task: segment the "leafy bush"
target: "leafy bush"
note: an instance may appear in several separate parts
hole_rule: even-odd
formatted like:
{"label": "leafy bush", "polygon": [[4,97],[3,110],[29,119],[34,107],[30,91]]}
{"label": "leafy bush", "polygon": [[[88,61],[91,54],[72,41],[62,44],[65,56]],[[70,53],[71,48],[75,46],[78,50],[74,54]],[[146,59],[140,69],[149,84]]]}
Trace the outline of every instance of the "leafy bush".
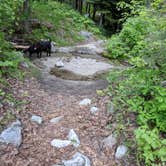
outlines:
{"label": "leafy bush", "polygon": [[162,81],[166,80],[166,58],[165,54],[166,50],[166,22],[164,18],[164,14],[157,10],[153,10],[153,12],[149,11],[144,12],[139,16],[132,18],[128,19],[120,33],[116,35],[111,38],[108,44],[108,49],[109,53],[107,56],[111,58],[127,58],[132,67],[122,71],[111,72],[108,78],[110,85],[110,91],[114,98],[114,104],[120,106],[124,109],[137,114],[137,123],[139,126],[135,133],[136,139],[138,146],[138,158],[140,162],[144,161],[144,165],[151,166],[164,166],[166,163],[166,140],[165,136],[166,130],[166,91],[165,87],[160,86]]}
{"label": "leafy bush", "polygon": [[15,25],[18,23],[19,19],[18,12],[19,12],[18,10],[22,4],[23,0],[1,0],[0,9],[0,29],[1,31],[5,31],[7,33],[12,33]]}
{"label": "leafy bush", "polygon": [[36,19],[36,18],[40,20],[43,24],[48,24],[52,26],[52,27],[53,28],[49,29],[43,25],[44,26],[34,29],[33,28],[32,34],[31,36],[27,36],[32,40],[37,40],[43,38],[50,38],[54,41],[59,45],[70,45],[75,43],[76,42],[83,40],[82,36],[80,36],[78,32],[82,30],[87,30],[91,32],[96,35],[100,35],[101,33],[99,29],[94,23],[93,21],[88,18],[81,15],[76,11],[74,10],[69,6],[68,5],[53,1],[49,1],[48,3],[44,3],[36,1],[35,0],[32,4],[32,17]]}
{"label": "leafy bush", "polygon": [[136,16],[128,19],[123,25],[124,28],[122,30],[119,34],[113,36],[108,42],[108,47],[107,45],[108,52],[107,57],[112,58],[124,58],[133,56],[137,56],[138,51],[144,47],[144,40],[146,36],[147,35],[152,31],[154,30],[155,24],[157,20],[150,19],[150,15],[149,17],[146,13],[142,13],[140,16]]}
{"label": "leafy bush", "polygon": [[10,45],[4,38],[4,34],[2,33],[0,33],[0,77],[2,77],[4,75],[9,75],[14,77],[17,76],[21,76],[21,72],[18,69],[19,64],[22,60],[21,56],[19,52],[13,51]]}

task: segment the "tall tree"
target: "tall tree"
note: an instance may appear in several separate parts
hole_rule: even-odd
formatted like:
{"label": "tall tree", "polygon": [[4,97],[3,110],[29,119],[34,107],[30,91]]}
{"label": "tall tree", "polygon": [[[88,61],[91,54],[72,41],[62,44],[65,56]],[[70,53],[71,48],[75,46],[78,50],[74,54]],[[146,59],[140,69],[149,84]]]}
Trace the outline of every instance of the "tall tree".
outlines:
{"label": "tall tree", "polygon": [[23,4],[23,8],[24,20],[24,30],[27,34],[29,31],[29,25],[30,11],[30,0],[24,0]]}

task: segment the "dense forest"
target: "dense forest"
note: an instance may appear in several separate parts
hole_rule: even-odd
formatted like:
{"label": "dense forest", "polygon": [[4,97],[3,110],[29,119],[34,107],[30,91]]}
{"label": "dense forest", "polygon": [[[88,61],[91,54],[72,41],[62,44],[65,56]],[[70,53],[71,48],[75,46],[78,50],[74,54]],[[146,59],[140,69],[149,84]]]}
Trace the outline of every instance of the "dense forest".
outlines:
{"label": "dense forest", "polygon": [[[106,89],[98,91],[98,95],[104,100],[104,96],[109,96],[114,106],[115,112],[111,120],[106,124],[110,129],[114,120],[117,124],[114,130],[117,136],[122,137],[125,144],[129,149],[128,155],[129,161],[128,165],[149,166],[164,166],[166,163],[166,0],[69,0],[1,0],[0,7],[0,132],[7,126],[7,124],[18,116],[18,112],[8,111],[11,102],[15,103],[17,109],[26,101],[19,101],[14,96],[10,87],[12,80],[17,80],[24,82],[25,78],[31,77],[34,72],[34,68],[30,69],[25,69],[21,67],[22,62],[33,66],[33,61],[25,56],[23,56],[23,49],[16,46],[28,46],[42,39],[45,39],[56,42],[56,47],[72,46],[78,43],[84,42],[85,38],[80,35],[80,31],[87,31],[91,33],[95,36],[95,40],[101,39],[106,41],[105,50],[101,55],[109,62],[125,66],[124,70],[111,70],[107,76],[108,86]],[[4,106],[6,102],[9,103],[7,107]],[[123,161],[117,165],[124,165]],[[2,159],[0,153],[0,163]],[[99,162],[96,166],[100,166]]]}

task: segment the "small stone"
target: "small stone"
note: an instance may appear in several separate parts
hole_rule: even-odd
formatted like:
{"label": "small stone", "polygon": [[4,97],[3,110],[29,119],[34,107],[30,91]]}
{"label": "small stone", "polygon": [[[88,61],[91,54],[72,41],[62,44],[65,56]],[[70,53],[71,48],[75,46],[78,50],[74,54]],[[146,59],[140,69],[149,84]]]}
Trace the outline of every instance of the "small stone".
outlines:
{"label": "small stone", "polygon": [[51,145],[54,147],[59,148],[63,148],[68,146],[71,145],[71,141],[67,140],[65,140],[55,139],[51,141]]}
{"label": "small stone", "polygon": [[24,61],[20,63],[20,66],[24,68],[29,68],[29,65],[25,62]]}
{"label": "small stone", "polygon": [[59,62],[56,62],[55,66],[59,68],[64,67],[64,63],[61,61],[57,61]]}
{"label": "small stone", "polygon": [[62,161],[64,165],[65,166],[91,166],[91,164],[89,158],[82,154],[78,152],[74,155],[73,156],[71,160]]}
{"label": "small stone", "polygon": [[115,137],[112,135],[111,135],[107,137],[103,140],[103,143],[104,147],[108,148],[107,147],[110,149],[112,149],[115,144],[116,146],[117,141]]}
{"label": "small stone", "polygon": [[0,142],[8,144],[12,144],[17,147],[19,147],[20,146],[22,142],[22,138],[21,131],[22,130],[21,123],[18,119],[17,121],[12,123],[10,126],[11,127],[9,127],[3,131],[2,132],[0,136]]}
{"label": "small stone", "polygon": [[78,147],[80,145],[80,141],[77,135],[73,129],[71,129],[68,135],[68,138],[71,142],[74,147]]}
{"label": "small stone", "polygon": [[78,104],[81,106],[86,106],[91,104],[91,100],[87,98],[85,99],[84,99]]}
{"label": "small stone", "polygon": [[91,107],[90,112],[93,114],[95,114],[100,111],[99,110],[97,107]]}
{"label": "small stone", "polygon": [[55,124],[59,122],[63,117],[64,116],[60,116],[55,118],[54,118],[50,120],[50,123],[54,123]]}
{"label": "small stone", "polygon": [[34,115],[31,117],[31,121],[34,122],[36,122],[38,124],[42,124],[42,120],[43,122],[42,117]]}
{"label": "small stone", "polygon": [[123,145],[122,145],[118,146],[118,147],[115,154],[116,159],[120,159],[124,157],[127,151],[127,147]]}

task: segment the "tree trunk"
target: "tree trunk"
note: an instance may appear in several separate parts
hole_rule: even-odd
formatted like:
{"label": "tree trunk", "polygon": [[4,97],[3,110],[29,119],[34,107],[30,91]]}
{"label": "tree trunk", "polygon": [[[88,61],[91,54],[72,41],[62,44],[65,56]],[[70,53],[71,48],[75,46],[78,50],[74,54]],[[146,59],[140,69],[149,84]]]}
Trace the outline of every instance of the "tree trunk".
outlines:
{"label": "tree trunk", "polygon": [[92,18],[95,22],[95,17],[97,8],[95,4],[93,6],[93,14]]}
{"label": "tree trunk", "polygon": [[29,23],[30,9],[30,0],[24,0],[23,5],[23,12],[25,17],[24,22],[24,29],[25,33],[28,33],[29,31]]}

